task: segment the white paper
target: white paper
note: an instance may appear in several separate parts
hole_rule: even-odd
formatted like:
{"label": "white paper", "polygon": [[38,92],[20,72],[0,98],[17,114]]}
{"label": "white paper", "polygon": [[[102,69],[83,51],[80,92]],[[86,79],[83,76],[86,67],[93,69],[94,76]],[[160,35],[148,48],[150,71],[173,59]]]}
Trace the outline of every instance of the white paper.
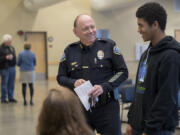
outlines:
{"label": "white paper", "polygon": [[91,81],[86,81],[86,82],[74,89],[74,90],[78,96],[83,105],[87,111],[90,109],[90,105],[88,101],[89,99],[88,92],[93,89],[93,87],[91,83],[89,82]]}

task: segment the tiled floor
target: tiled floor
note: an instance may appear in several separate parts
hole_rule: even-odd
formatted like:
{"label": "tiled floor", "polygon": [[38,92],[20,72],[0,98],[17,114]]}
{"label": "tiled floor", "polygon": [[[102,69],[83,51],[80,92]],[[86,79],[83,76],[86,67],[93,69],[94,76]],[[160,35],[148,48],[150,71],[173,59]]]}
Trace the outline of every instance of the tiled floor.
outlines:
{"label": "tiled floor", "polygon": [[[38,81],[35,83],[35,87],[34,106],[30,106],[28,101],[28,105],[24,107],[23,105],[23,101],[21,91],[21,86],[18,81],[17,83],[16,81],[15,93],[15,97],[18,101],[18,103],[16,104],[0,104],[0,135],[35,135],[35,131],[38,119],[39,112],[41,108],[42,102],[46,96],[48,92],[49,89],[59,87],[56,81]],[[125,133],[126,128],[126,124],[122,124],[122,132]],[[180,130],[177,129],[175,133],[175,135],[180,135]],[[27,92],[27,98],[29,102],[29,88]],[[124,121],[126,118],[126,113],[124,113]]]}

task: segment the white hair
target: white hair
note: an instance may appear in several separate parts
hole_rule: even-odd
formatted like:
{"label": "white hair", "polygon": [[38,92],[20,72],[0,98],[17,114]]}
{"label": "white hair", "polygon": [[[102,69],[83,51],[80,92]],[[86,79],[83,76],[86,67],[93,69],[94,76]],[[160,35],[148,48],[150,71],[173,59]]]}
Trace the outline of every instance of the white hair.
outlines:
{"label": "white hair", "polygon": [[10,34],[6,34],[2,36],[4,37],[2,39],[3,43],[7,42],[8,40],[12,40],[12,36]]}

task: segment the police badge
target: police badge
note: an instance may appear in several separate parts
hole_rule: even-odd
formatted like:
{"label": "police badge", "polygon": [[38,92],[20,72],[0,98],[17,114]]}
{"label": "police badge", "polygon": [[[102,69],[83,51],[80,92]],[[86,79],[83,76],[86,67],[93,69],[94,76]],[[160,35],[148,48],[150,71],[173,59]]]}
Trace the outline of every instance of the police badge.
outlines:
{"label": "police badge", "polygon": [[100,49],[97,53],[97,55],[98,59],[102,60],[104,57],[104,52],[101,50]]}

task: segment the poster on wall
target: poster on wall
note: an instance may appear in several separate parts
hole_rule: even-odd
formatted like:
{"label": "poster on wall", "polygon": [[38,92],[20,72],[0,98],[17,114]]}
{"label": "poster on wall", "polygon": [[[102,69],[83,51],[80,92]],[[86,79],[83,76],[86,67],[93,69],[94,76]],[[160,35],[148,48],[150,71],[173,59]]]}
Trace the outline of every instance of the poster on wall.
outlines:
{"label": "poster on wall", "polygon": [[180,12],[180,0],[174,0],[173,4],[174,2],[174,11],[176,12]]}
{"label": "poster on wall", "polygon": [[148,47],[149,43],[136,43],[136,60],[139,61],[141,56],[143,53]]}
{"label": "poster on wall", "polygon": [[99,38],[110,38],[110,31],[107,29],[99,29],[98,28],[96,37]]}

